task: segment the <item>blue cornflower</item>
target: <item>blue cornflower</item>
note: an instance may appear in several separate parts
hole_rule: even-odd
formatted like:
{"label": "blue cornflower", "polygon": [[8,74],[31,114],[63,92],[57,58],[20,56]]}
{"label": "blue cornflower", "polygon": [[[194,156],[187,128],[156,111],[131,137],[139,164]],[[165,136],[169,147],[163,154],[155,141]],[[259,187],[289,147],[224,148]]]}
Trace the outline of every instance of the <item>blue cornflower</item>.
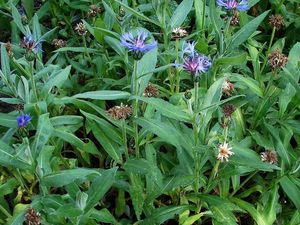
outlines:
{"label": "blue cornflower", "polygon": [[22,112],[20,116],[17,116],[16,121],[17,121],[17,125],[21,128],[24,127],[31,121],[32,117],[31,118],[30,114],[25,114]]}
{"label": "blue cornflower", "polygon": [[239,1],[233,0],[216,0],[217,5],[218,5],[225,8],[225,9],[229,10],[236,9],[240,11],[245,11],[249,9],[248,0],[243,0]]}
{"label": "blue cornflower", "polygon": [[32,53],[37,54],[41,52],[42,52],[42,44],[43,40],[42,39],[38,40],[39,41],[34,40],[34,38],[32,34],[27,34],[29,35],[24,36],[23,40],[21,42],[21,46],[29,52],[34,52]]}
{"label": "blue cornflower", "polygon": [[195,76],[199,76],[200,74],[208,71],[212,64],[210,59],[206,56],[198,53],[195,49],[196,42],[191,42],[193,43],[188,43],[186,48],[184,48],[183,53],[183,69]]}
{"label": "blue cornflower", "polygon": [[130,32],[123,34],[120,41],[121,45],[127,48],[129,52],[132,52],[135,59],[139,59],[147,52],[153,49],[157,46],[157,41],[148,42],[149,37],[147,33],[143,31],[138,31],[136,35],[134,37]]}

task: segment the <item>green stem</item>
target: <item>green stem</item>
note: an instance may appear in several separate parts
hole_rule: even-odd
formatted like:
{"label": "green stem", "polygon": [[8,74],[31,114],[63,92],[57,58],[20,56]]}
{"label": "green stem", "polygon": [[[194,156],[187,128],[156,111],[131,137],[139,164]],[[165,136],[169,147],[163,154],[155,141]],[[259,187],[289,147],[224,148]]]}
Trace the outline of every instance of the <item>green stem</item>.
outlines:
{"label": "green stem", "polygon": [[126,126],[126,122],[124,118],[122,121],[122,127],[123,137],[123,141],[125,153],[126,161],[128,161],[129,157],[129,155],[127,143],[127,139]]}
{"label": "green stem", "polygon": [[254,173],[247,177],[247,179],[234,191],[230,194],[230,197],[233,197],[246,183],[254,176],[259,172],[257,171],[254,172]]}
{"label": "green stem", "polygon": [[[138,104],[138,100],[136,97],[134,104],[134,116],[135,120],[134,122],[135,140],[135,146],[136,158],[140,158],[139,145],[139,134],[138,125],[136,121],[136,120],[138,117],[139,108]],[[138,93],[139,88],[138,87],[138,83],[137,66],[137,60],[134,60],[134,68],[133,77],[134,81],[133,85],[134,85],[133,91],[135,96],[138,97],[139,94]]]}
{"label": "green stem", "polygon": [[273,28],[269,44],[268,49],[266,53],[266,57],[264,61],[264,63],[261,69],[261,73],[262,73],[265,67],[267,62],[268,56],[270,53],[270,52],[274,38],[276,30],[276,29],[274,26]]}
{"label": "green stem", "polygon": [[34,78],[34,62],[30,62],[30,78],[32,86],[33,93],[35,98],[35,101],[38,102],[38,96],[37,92],[36,85]]}
{"label": "green stem", "polygon": [[82,39],[84,44],[84,46],[86,53],[85,53],[88,58],[91,64],[92,62],[92,60],[87,48],[87,44],[86,40],[85,35],[82,35]]}
{"label": "green stem", "polygon": [[[177,78],[176,85],[176,93],[179,93],[180,89],[180,73],[178,69],[176,69],[176,80]],[[177,55],[176,60],[178,63],[179,59],[179,53],[178,55],[179,47],[179,39],[176,39],[175,45],[175,49],[177,54],[175,55]]]}
{"label": "green stem", "polygon": [[219,160],[218,159],[213,169],[208,181],[208,185],[207,185],[205,193],[208,193],[209,192],[212,181],[214,180],[218,171],[219,167],[221,161]]}
{"label": "green stem", "polygon": [[204,35],[202,36],[205,36],[204,28],[205,24],[205,20],[206,16],[205,18],[206,10],[206,0],[203,0],[203,4],[202,15],[202,21],[201,28],[203,32]]}
{"label": "green stem", "polygon": [[10,218],[13,216],[11,215],[10,214],[4,207],[0,205],[0,211],[9,218]]}

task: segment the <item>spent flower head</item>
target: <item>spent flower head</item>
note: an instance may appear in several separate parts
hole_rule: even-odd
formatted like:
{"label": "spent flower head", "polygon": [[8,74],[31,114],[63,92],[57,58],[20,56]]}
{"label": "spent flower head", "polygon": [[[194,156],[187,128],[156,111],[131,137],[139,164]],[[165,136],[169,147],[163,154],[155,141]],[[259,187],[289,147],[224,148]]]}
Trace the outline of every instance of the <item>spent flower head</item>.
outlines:
{"label": "spent flower head", "polygon": [[236,0],[216,0],[217,5],[221,7],[223,7],[227,10],[232,10],[245,11],[249,9],[248,0],[240,0],[242,1]]}
{"label": "spent flower head", "polygon": [[272,164],[276,164],[278,161],[278,159],[276,151],[266,150],[268,151],[265,151],[260,154],[261,155],[261,159],[264,163],[265,162]]}
{"label": "spent flower head", "polygon": [[26,213],[25,216],[24,221],[26,225],[39,225],[41,224],[40,213],[35,210],[36,209],[30,208],[29,208]]}
{"label": "spent flower head", "polygon": [[33,118],[29,115],[31,114],[24,114],[24,113],[23,111],[19,117],[18,115],[16,119],[18,127],[23,128],[21,127],[25,127],[31,120]]}
{"label": "spent flower head", "polygon": [[187,46],[184,48],[183,53],[183,69],[190,73],[196,77],[200,75],[200,74],[208,71],[212,64],[210,59],[206,56],[198,53],[195,49],[196,42],[191,42],[193,43],[187,43]]}
{"label": "spent flower head", "polygon": [[268,58],[268,61],[273,71],[274,70],[279,69],[285,67],[285,65],[286,65],[288,61],[288,57],[281,53],[280,50],[276,49],[278,50],[276,50],[272,52],[271,53]]}
{"label": "spent flower head", "polygon": [[272,28],[276,28],[278,30],[282,27],[284,26],[284,20],[283,16],[279,14],[274,14],[276,15],[271,15],[269,18],[269,24]]}
{"label": "spent flower head", "polygon": [[150,40],[149,35],[144,31],[139,31],[135,34],[137,35],[134,35],[130,32],[123,34],[120,41],[121,45],[125,47],[129,52],[133,53],[133,57],[137,60],[141,59],[144,54],[149,51],[153,49],[157,46],[157,41],[155,40]]}
{"label": "spent flower head", "polygon": [[87,31],[85,26],[83,22],[78,22],[80,23],[77,23],[74,29],[75,29],[75,30],[78,34],[78,35],[82,36],[86,35]]}
{"label": "spent flower head", "polygon": [[126,119],[131,116],[132,112],[132,108],[131,106],[123,105],[122,102],[120,106],[115,106],[109,109],[107,112],[111,117],[117,120]]}
{"label": "spent flower head", "polygon": [[221,160],[221,162],[224,162],[224,158],[226,162],[227,160],[228,162],[229,157],[232,155],[234,155],[234,152],[231,151],[232,147],[230,147],[228,143],[224,142],[223,144],[219,145],[219,149],[218,147],[219,153],[217,157],[218,160]]}
{"label": "spent flower head", "polygon": [[182,38],[188,36],[188,33],[184,28],[180,27],[176,27],[178,28],[174,28],[172,31],[172,38],[177,39]]}

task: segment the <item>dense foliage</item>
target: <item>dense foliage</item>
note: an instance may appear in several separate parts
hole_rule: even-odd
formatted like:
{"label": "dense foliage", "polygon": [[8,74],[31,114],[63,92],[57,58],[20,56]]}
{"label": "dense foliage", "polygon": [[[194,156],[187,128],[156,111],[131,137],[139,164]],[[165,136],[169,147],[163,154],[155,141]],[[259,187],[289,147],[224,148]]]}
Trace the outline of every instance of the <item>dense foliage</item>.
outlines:
{"label": "dense foliage", "polygon": [[298,0],[162,0],[0,0],[0,39],[1,43],[0,98],[0,224],[60,225],[127,224],[189,224],[300,225],[300,113],[299,109],[300,95],[300,4]]}

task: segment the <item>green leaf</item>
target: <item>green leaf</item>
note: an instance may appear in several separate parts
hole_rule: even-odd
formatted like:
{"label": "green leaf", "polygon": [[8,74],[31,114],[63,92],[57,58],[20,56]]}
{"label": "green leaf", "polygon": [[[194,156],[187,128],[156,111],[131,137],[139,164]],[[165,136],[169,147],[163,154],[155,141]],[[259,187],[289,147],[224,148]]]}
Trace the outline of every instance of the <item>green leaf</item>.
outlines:
{"label": "green leaf", "polygon": [[89,169],[80,168],[76,168],[76,169],[63,170],[44,176],[41,180],[42,184],[48,187],[61,187],[69,184],[78,180],[82,182],[88,180],[88,176],[93,175],[101,175],[97,171]]}
{"label": "green leaf", "polygon": [[102,91],[97,91],[81,93],[73,96],[71,97],[75,98],[92,99],[103,100],[112,100],[123,99],[127,99],[131,94],[127,92],[122,91],[104,90],[100,90]]}
{"label": "green leaf", "polygon": [[158,224],[162,224],[166,221],[170,219],[174,218],[175,215],[178,215],[185,211],[189,209],[189,206],[187,205],[181,205],[179,206],[164,206],[156,209],[151,212],[151,216],[142,222],[142,225],[149,225]]}
{"label": "green leaf", "polygon": [[237,32],[233,35],[228,45],[228,49],[229,51],[239,46],[245,42],[256,30],[257,28],[260,24],[263,21],[270,11],[269,9],[268,11],[266,11],[245,25]]}
{"label": "green leaf", "polygon": [[232,77],[233,82],[235,80],[242,83],[243,84],[259,97],[263,97],[263,92],[259,86],[259,83],[255,80],[250,77],[246,77],[236,74],[237,75],[233,76]]}
{"label": "green leaf", "polygon": [[27,35],[26,29],[24,27],[22,23],[21,15],[20,14],[18,10],[14,5],[12,2],[10,5],[12,11],[13,21],[17,26],[19,29],[23,34],[23,35]]}
{"label": "green leaf", "polygon": [[179,107],[172,104],[159,98],[152,98],[142,97],[138,97],[138,99],[149,104],[156,109],[163,115],[170,118],[181,121],[188,122],[191,120],[190,116]]}
{"label": "green leaf", "polygon": [[113,37],[107,36],[105,36],[104,39],[107,44],[115,51],[117,52],[115,53],[119,53],[117,54],[123,57],[125,56],[125,51],[124,47],[121,46],[120,42],[121,41]]}
{"label": "green leaf", "polygon": [[193,5],[193,0],[183,0],[176,9],[172,16],[170,20],[170,25],[171,29],[173,29],[181,26],[184,21],[186,18],[188,14],[191,10]]}
{"label": "green leaf", "polygon": [[294,96],[295,96],[296,92],[295,88],[293,87],[291,83],[288,83],[286,86],[286,87],[282,93],[280,94],[279,99],[279,113],[281,117],[283,116],[286,110],[288,105],[291,101]]}
{"label": "green leaf", "polygon": [[53,87],[55,87],[60,88],[65,82],[67,80],[71,70],[71,66],[69,66],[59,72],[57,72],[53,74],[49,77],[48,81],[44,84],[42,91],[42,94],[45,96],[50,92]]}
{"label": "green leaf", "polygon": [[238,65],[246,63],[247,55],[246,53],[244,53],[234,56],[225,57],[219,58],[213,62],[217,65]]}
{"label": "green leaf", "polygon": [[300,209],[300,197],[299,192],[300,194],[300,189],[292,180],[289,176],[283,176],[280,180],[280,184],[285,193],[294,204],[297,208],[299,211]]}
{"label": "green leaf", "polygon": [[51,136],[53,131],[53,127],[50,121],[49,117],[49,113],[45,113],[47,114],[40,115],[38,121],[37,132],[36,132],[34,141],[33,146],[33,155],[38,155],[40,151],[42,151],[44,146],[48,141]]}
{"label": "green leaf", "polygon": [[145,175],[150,172],[151,172],[151,167],[148,162],[147,160],[143,159],[130,159],[125,163],[124,168],[125,170],[130,173],[134,173],[138,174]]}
{"label": "green leaf", "polygon": [[8,114],[2,113],[0,113],[0,126],[2,126],[12,128],[16,128],[17,126],[16,116]]}
{"label": "green leaf", "polygon": [[87,203],[85,208],[85,212],[87,212],[93,208],[94,206],[98,204],[101,199],[102,199],[106,192],[110,189],[113,184],[115,180],[115,176],[116,174],[117,168],[111,168],[113,169],[106,170],[101,172],[101,173],[93,182],[88,192],[87,191],[88,196]]}

